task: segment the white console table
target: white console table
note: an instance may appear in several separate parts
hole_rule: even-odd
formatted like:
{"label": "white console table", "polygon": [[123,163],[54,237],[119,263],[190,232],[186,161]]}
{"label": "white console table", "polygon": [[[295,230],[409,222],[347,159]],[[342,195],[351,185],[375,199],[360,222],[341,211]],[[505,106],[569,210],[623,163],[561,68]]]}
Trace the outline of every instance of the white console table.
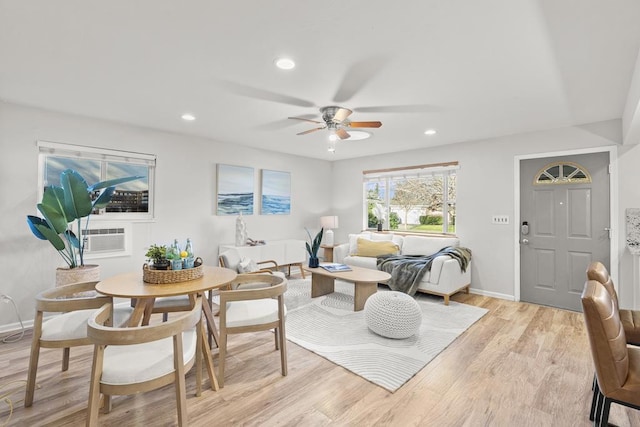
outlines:
{"label": "white console table", "polygon": [[221,244],[219,247],[219,255],[223,252],[229,249],[233,249],[237,250],[241,257],[245,257],[250,258],[257,262],[269,260],[274,260],[280,266],[287,266],[289,276],[292,265],[299,267],[302,278],[305,278],[305,273],[301,266],[306,260],[306,253],[305,242],[302,240],[278,240],[276,241],[268,241],[263,245],[250,246],[246,245],[242,246],[237,246],[234,244]]}

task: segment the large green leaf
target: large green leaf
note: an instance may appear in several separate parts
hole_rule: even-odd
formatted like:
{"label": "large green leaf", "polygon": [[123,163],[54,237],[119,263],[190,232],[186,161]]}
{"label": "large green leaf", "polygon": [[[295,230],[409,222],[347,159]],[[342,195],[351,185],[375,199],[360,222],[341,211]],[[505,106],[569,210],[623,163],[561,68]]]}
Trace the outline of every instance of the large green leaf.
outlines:
{"label": "large green leaf", "polygon": [[49,229],[48,223],[44,220],[38,217],[32,215],[28,215],[27,217],[27,221],[30,228],[34,235],[39,239],[43,240],[47,240],[47,238],[37,229],[36,225],[41,225],[45,226]]}
{"label": "large green leaf", "polygon": [[79,173],[70,169],[68,169],[62,172],[60,179],[62,187],[64,191],[64,212],[69,220],[73,220],[89,216],[92,210],[92,204],[88,186],[86,182]]}
{"label": "large green leaf", "polygon": [[52,227],[56,234],[60,234],[66,230],[68,226],[67,218],[59,205],[55,204],[50,204],[41,203],[37,205],[38,210],[42,213],[48,224]]}
{"label": "large green leaf", "polygon": [[132,177],[127,177],[108,180],[96,183],[89,187],[88,190],[91,191],[98,190],[104,188],[110,187],[114,187],[119,184],[135,180],[145,178],[142,176],[130,176]]}
{"label": "large green leaf", "polygon": [[73,246],[78,249],[80,248],[80,244],[79,240],[74,233],[70,230],[66,230],[64,234],[65,234]]}
{"label": "large green leaf", "polygon": [[115,192],[115,187],[107,187],[93,203],[93,208],[96,209],[101,209],[107,206],[110,201],[111,201],[112,197]]}
{"label": "large green leaf", "polygon": [[59,235],[45,224],[34,224],[35,228],[48,240],[49,240],[56,250],[60,251],[64,250],[66,246],[65,243]]}

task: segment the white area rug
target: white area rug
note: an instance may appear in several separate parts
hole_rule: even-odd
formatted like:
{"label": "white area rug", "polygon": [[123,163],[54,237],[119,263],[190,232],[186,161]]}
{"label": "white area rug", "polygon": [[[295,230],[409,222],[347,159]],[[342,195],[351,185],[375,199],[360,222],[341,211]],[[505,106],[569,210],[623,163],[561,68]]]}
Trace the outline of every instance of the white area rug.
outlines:
{"label": "white area rug", "polygon": [[[364,311],[353,312],[353,284],[336,280],[335,293],[313,299],[310,297],[311,283],[310,279],[289,280],[285,299],[287,307],[286,331],[287,339],[307,349],[392,392],[398,389],[489,310],[454,302],[445,307],[442,299],[417,293],[416,298],[422,310],[423,317],[421,327],[416,335],[404,340],[389,339],[375,334],[367,328],[364,317]],[[379,292],[389,291],[387,287],[381,286]]]}

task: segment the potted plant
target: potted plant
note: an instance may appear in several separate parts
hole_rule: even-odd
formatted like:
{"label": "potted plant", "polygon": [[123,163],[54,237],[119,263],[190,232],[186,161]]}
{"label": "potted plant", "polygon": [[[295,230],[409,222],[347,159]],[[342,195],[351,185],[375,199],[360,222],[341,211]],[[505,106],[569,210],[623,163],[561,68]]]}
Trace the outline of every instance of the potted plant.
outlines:
{"label": "potted plant", "polygon": [[309,230],[305,229],[309,237],[309,242],[305,243],[307,251],[309,255],[309,262],[308,264],[310,268],[314,268],[319,266],[319,260],[317,255],[322,239],[323,233],[323,229],[322,227],[313,240],[309,231]]}
{"label": "potted plant", "polygon": [[[70,169],[61,172],[60,180],[61,186],[49,186],[45,188],[41,203],[36,205],[43,217],[28,215],[27,220],[29,226],[34,235],[41,240],[48,240],[59,253],[71,271],[84,268],[84,250],[85,240],[80,238],[87,230],[90,216],[93,211],[104,208],[112,199],[116,185],[122,183],[142,178],[138,176],[127,177],[99,182],[90,186],[79,173]],[[92,195],[98,191],[98,195],[92,202]],[[74,278],[70,280],[81,281]]]}
{"label": "potted plant", "polygon": [[167,258],[166,246],[163,245],[161,246],[153,244],[149,248],[146,254],[147,259],[153,263],[152,265],[154,269],[159,270],[166,270],[169,268],[170,262]]}

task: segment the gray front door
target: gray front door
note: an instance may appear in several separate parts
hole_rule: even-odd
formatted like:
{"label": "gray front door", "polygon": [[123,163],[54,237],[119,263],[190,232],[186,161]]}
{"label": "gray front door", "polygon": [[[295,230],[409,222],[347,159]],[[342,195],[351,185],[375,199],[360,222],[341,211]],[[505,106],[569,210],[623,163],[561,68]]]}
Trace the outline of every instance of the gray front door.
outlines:
{"label": "gray front door", "polygon": [[520,253],[521,267],[520,294],[523,301],[572,310],[581,311],[580,297],[586,278],[586,269],[591,261],[598,260],[609,268],[610,240],[608,152],[526,160],[521,161],[520,175]]}

